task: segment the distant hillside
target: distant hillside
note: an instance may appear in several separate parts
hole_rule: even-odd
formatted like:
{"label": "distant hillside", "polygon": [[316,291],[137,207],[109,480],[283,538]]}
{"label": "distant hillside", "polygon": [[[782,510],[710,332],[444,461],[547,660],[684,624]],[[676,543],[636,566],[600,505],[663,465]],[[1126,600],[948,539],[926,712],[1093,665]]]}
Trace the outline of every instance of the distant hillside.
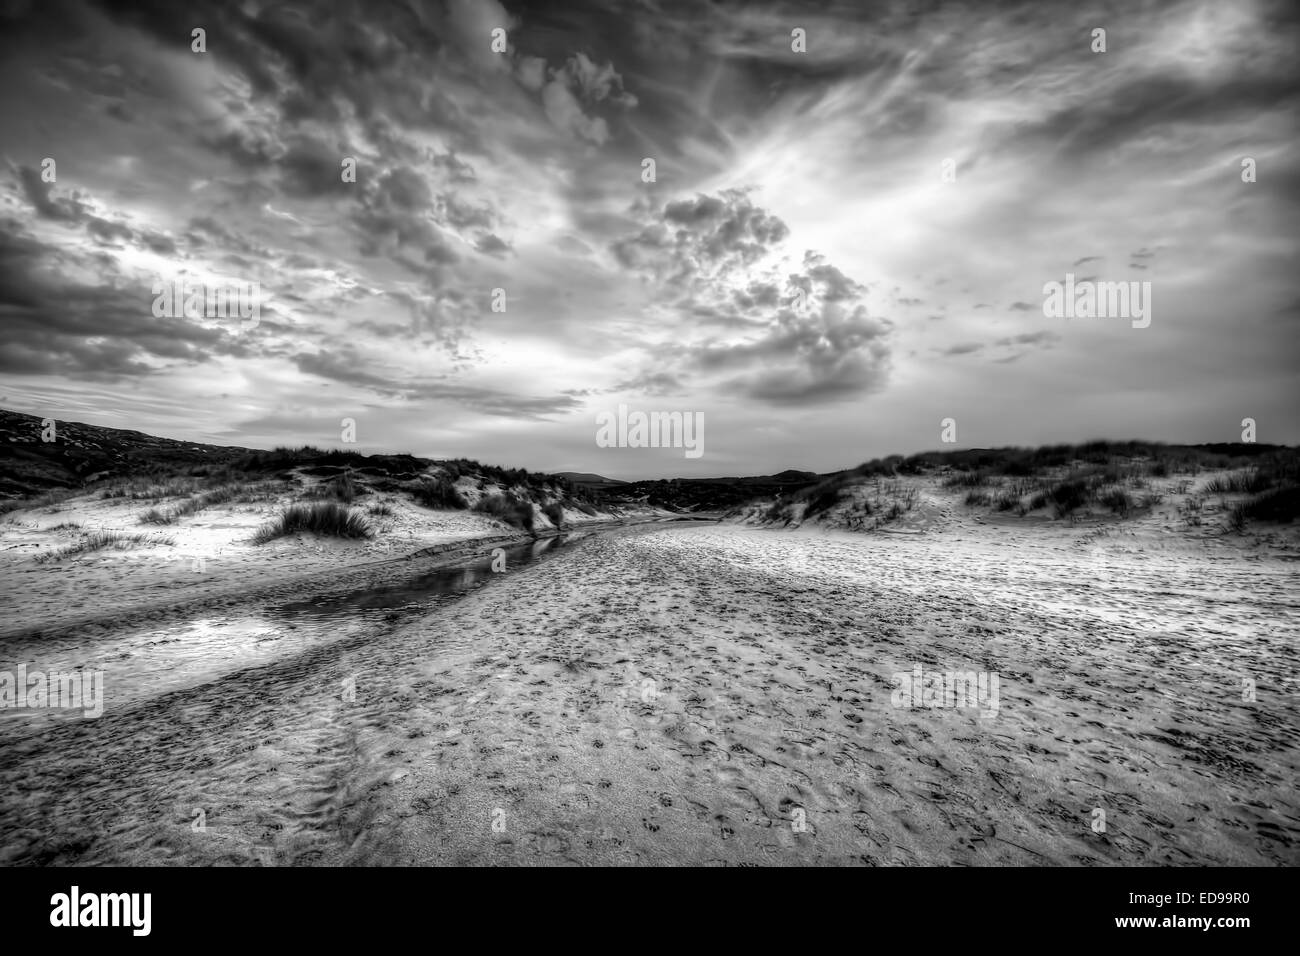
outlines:
{"label": "distant hillside", "polygon": [[789,469],[770,476],[662,479],[625,482],[591,473],[538,474],[461,459],[438,461],[407,455],[363,455],[352,451],[312,448],[261,450],[160,438],[135,431],[58,421],[55,441],[43,442],[40,417],[0,409],[0,498],[14,499],[129,480],[195,476],[211,482],[307,475],[323,478],[350,476],[370,488],[408,491],[432,506],[478,507],[479,489],[522,513],[522,505],[574,508],[590,515],[593,508],[643,506],[684,513],[748,513],[757,520],[790,525],[821,516],[872,524],[912,507],[911,491],[900,486],[901,503],[892,500],[883,479],[931,476],[960,498],[966,508],[1007,514],[1067,517],[1093,508],[1125,515],[1151,499],[1150,481],[1214,470],[1240,470],[1241,492],[1257,496],[1242,504],[1242,519],[1286,520],[1297,513],[1300,456],[1295,449],[1262,444],[1167,445],[1149,442],[1093,442],[1032,448],[967,449],[874,459],[855,468],[825,474]]}
{"label": "distant hillside", "polygon": [[627,484],[620,480],[607,478],[596,474],[573,472],[555,472],[556,476],[567,480],[575,485],[598,489],[612,487]]}
{"label": "distant hillside", "polygon": [[822,476],[812,472],[788,470],[772,476],[728,477],[701,479],[665,479],[630,482],[605,490],[606,496],[617,502],[630,504],[636,503],[683,512],[718,512],[728,510],[756,499],[786,494],[821,480]]}
{"label": "distant hillside", "polygon": [[1300,450],[1256,443],[1176,445],[1134,441],[1122,442],[1095,441],[1078,445],[937,451],[874,460],[732,510],[728,515],[745,521],[796,527],[812,522],[856,530],[872,530],[908,517],[929,522],[931,506],[942,507],[941,499],[952,499],[973,513],[1070,521],[1100,515],[1121,518],[1150,512],[1169,498],[1187,499],[1181,520],[1190,527],[1201,527],[1201,511],[1208,499],[1218,503],[1228,530],[1241,530],[1248,521],[1290,522],[1300,513]]}
{"label": "distant hillside", "polygon": [[58,420],[54,422],[55,441],[43,442],[42,418],[0,408],[0,496],[13,497],[34,494],[56,488],[75,488],[101,480],[145,473],[178,471],[191,466],[225,464],[254,453],[253,449],[234,446],[221,446],[156,437],[139,432]]}
{"label": "distant hillside", "polygon": [[42,441],[42,418],[0,409],[0,498],[6,499],[0,511],[9,511],[38,496],[62,498],[93,489],[105,497],[150,495],[159,487],[188,482],[194,491],[275,479],[302,483],[304,479],[329,481],[329,494],[337,493],[349,502],[354,495],[375,491],[404,492],[428,507],[485,510],[530,531],[540,515],[560,515],[565,508],[594,516],[602,503],[596,491],[560,477],[462,459],[434,460],[408,455],[364,455],[357,452],[308,446],[262,450],[161,438],[134,431],[56,420],[53,441]]}

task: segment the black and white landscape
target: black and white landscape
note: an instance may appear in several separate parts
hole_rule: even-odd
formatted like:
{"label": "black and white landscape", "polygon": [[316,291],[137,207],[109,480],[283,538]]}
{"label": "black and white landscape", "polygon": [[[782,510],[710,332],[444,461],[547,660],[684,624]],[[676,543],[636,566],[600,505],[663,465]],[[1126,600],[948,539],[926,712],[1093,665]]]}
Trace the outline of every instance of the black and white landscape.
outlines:
{"label": "black and white landscape", "polygon": [[0,865],[1293,865],[1300,861],[1300,426],[1296,9],[1284,2],[751,3],[446,0],[353,3],[4,1],[0,9],[0,589]]}

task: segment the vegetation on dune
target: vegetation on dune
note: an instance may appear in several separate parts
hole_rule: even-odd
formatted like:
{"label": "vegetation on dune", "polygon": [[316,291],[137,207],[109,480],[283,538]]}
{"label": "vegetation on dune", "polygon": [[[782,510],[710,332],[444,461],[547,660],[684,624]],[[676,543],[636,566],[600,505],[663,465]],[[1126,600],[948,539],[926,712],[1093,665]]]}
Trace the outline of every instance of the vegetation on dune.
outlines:
{"label": "vegetation on dune", "polygon": [[187,517],[213,506],[230,502],[248,495],[253,486],[243,484],[234,484],[220,487],[189,498],[174,508],[165,511],[154,507],[140,517],[140,522],[145,524],[162,525],[173,525],[182,518]]}
{"label": "vegetation on dune", "polygon": [[[829,510],[839,503],[844,490],[843,486],[837,483],[831,483],[823,482],[813,487],[802,499],[806,501],[804,513],[805,519],[813,517]],[[795,500],[801,500],[797,496]]]}
{"label": "vegetation on dune", "polygon": [[122,550],[130,548],[158,545],[170,546],[174,544],[174,538],[144,534],[129,534],[113,531],[96,531],[88,534],[81,539],[61,548],[47,550],[37,555],[35,559],[38,564],[61,560],[68,557],[107,549]]}
{"label": "vegetation on dune", "polygon": [[[875,528],[895,520],[913,509],[919,500],[919,490],[914,483],[898,479],[884,480],[880,474],[869,479],[854,472],[842,472],[775,500],[763,513],[763,519],[770,522],[780,521],[788,525],[798,517],[800,522],[824,520],[839,508],[839,519],[851,527],[865,529],[867,517],[872,519],[870,527]],[[854,494],[854,488],[861,488],[860,493]]]}
{"label": "vegetation on dune", "polygon": [[1257,494],[1271,490],[1278,484],[1281,476],[1271,469],[1249,469],[1245,471],[1215,476],[1206,482],[1203,491],[1213,494],[1231,494],[1244,493]]}
{"label": "vegetation on dune", "polygon": [[371,489],[356,481],[351,470],[347,470],[336,475],[316,486],[312,492],[311,497],[337,501],[343,504],[352,504],[358,497],[369,493]]}
{"label": "vegetation on dune", "polygon": [[560,502],[556,501],[552,501],[541,508],[543,513],[557,529],[562,527],[564,521],[563,508]]}
{"label": "vegetation on dune", "polygon": [[945,478],[941,484],[946,488],[962,488],[975,489],[985,487],[989,482],[991,476],[989,472],[983,469],[977,469],[972,471],[958,472]]}
{"label": "vegetation on dune", "polygon": [[896,455],[870,461],[854,470],[864,474],[881,473],[917,474],[945,468],[961,473],[984,472],[986,476],[996,475],[1019,477],[1040,475],[1052,469],[1064,469],[1081,465],[1116,465],[1141,462],[1144,470],[1163,478],[1169,474],[1228,469],[1269,460],[1278,455],[1295,459],[1296,449],[1253,443],[1226,443],[1188,446],[1139,441],[1092,441],[1076,445],[1064,444],[1030,448],[1014,447],[925,452],[905,457]]}
{"label": "vegetation on dune", "polygon": [[12,499],[0,502],[0,514],[6,514],[17,510],[52,507],[79,494],[76,489],[56,489],[26,498]]}
{"label": "vegetation on dune", "polygon": [[[1165,445],[1152,442],[1094,442],[1077,445],[1059,445],[1036,448],[976,449],[879,458],[778,495],[760,513],[764,521],[794,521],[796,503],[804,503],[804,520],[832,511],[848,496],[850,488],[875,482],[874,506],[879,515],[875,526],[908,511],[915,502],[916,488],[897,483],[911,476],[932,476],[945,489],[964,492],[964,506],[1020,515],[1046,510],[1055,518],[1073,520],[1081,514],[1100,511],[1124,518],[1162,503],[1167,492],[1187,494],[1201,471],[1229,471],[1208,480],[1200,494],[1251,495],[1247,501],[1223,504],[1231,528],[1241,529],[1249,520],[1286,522],[1296,517],[1300,482],[1300,449],[1242,443],[1193,446]],[[1201,524],[1199,501],[1182,512],[1189,526]],[[849,509],[842,516],[850,526],[863,526],[863,521]],[[1164,480],[1154,489],[1152,480]]]}
{"label": "vegetation on dune", "polygon": [[421,480],[412,490],[412,495],[416,502],[427,508],[453,510],[463,510],[469,508],[469,504],[450,479],[440,476],[432,476]]}
{"label": "vegetation on dune", "polygon": [[[141,501],[151,505],[140,520],[147,525],[168,526],[211,506],[228,502],[265,500],[292,493],[305,482],[311,487],[300,497],[349,505],[375,492],[406,495],[427,508],[464,510],[471,504],[454,485],[463,475],[482,485],[504,487],[515,498],[540,505],[555,501],[554,516],[561,520],[566,507],[594,517],[607,504],[601,493],[559,477],[461,459],[435,461],[406,454],[368,456],[352,450],[327,449],[309,445],[261,450],[203,444],[72,422],[60,422],[57,442],[39,441],[41,418],[0,409],[0,432],[15,437],[11,459],[0,472],[0,516],[30,508],[55,508],[65,499],[92,493],[105,500]],[[488,505],[519,525],[527,525],[522,508]]]}
{"label": "vegetation on dune", "polygon": [[[1254,496],[1229,508],[1229,526],[1240,531],[1248,520],[1289,521],[1297,515],[1295,501],[1300,482],[1300,450],[1250,444],[1174,446],[1140,442],[1092,442],[1076,446],[1063,445],[1034,449],[997,449],[943,453],[933,452],[892,463],[898,472],[924,471],[926,467],[950,469],[941,484],[948,488],[1007,488],[992,495],[974,491],[966,495],[965,504],[971,507],[991,505],[997,510],[1015,510],[1021,514],[1050,507],[1055,518],[1071,518],[1094,506],[1122,518],[1164,502],[1162,491],[1148,491],[1153,480],[1210,471],[1229,470],[1206,481],[1202,494]],[[1188,526],[1201,526],[1201,502],[1196,500],[1180,509]],[[1194,482],[1185,478],[1164,489],[1187,495]],[[883,463],[863,465],[869,472]]]}
{"label": "vegetation on dune", "polygon": [[529,532],[534,530],[534,516],[531,504],[511,492],[486,495],[476,503],[473,510],[501,520],[510,525]]}
{"label": "vegetation on dune", "polygon": [[1300,515],[1300,486],[1292,484],[1272,488],[1234,506],[1230,513],[1230,525],[1237,530],[1243,528],[1247,520],[1253,520],[1283,523],[1288,523]]}
{"label": "vegetation on dune", "polygon": [[1239,530],[1251,522],[1286,522],[1296,518],[1300,484],[1300,449],[1252,443],[1172,445],[1141,441],[1114,441],[889,455],[830,475],[791,470],[768,476],[628,482],[599,490],[560,477],[462,459],[434,461],[409,455],[364,455],[356,451],[308,446],[262,450],[204,444],[61,421],[56,442],[39,441],[41,418],[0,409],[0,428],[11,454],[0,470],[0,514],[39,508],[54,514],[66,499],[90,493],[109,500],[143,501],[151,506],[141,521],[165,527],[216,504],[274,499],[308,483],[310,501],[348,506],[372,492],[407,496],[428,509],[466,509],[470,504],[454,485],[462,477],[504,490],[475,506],[476,510],[530,530],[534,504],[557,523],[567,509],[593,515],[611,506],[641,504],[684,512],[761,507],[759,514],[769,521],[836,518],[860,525],[870,516],[874,526],[910,510],[918,499],[912,477],[935,479],[968,507],[1021,515],[1040,513],[1064,520],[1101,512],[1124,518],[1158,505],[1166,494],[1179,495],[1179,517],[1190,527],[1226,521]]}
{"label": "vegetation on dune", "polygon": [[365,517],[339,502],[331,501],[323,501],[306,504],[293,504],[284,509],[278,517],[257,531],[253,538],[254,544],[262,544],[290,534],[303,532],[326,536],[354,539],[367,539],[373,537],[373,533]]}
{"label": "vegetation on dune", "polygon": [[1121,517],[1127,517],[1134,506],[1134,502],[1129,493],[1120,488],[1111,488],[1097,496],[1098,503]]}

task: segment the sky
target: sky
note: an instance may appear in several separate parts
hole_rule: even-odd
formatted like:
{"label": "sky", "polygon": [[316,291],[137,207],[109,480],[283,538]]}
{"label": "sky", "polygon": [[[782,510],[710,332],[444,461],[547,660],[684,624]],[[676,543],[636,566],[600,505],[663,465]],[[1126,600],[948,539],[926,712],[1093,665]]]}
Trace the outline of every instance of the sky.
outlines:
{"label": "sky", "polygon": [[[1288,2],[976,3],[500,3],[496,0],[294,3],[0,1],[0,408],[223,445],[347,447],[633,479],[834,470],[896,452],[1136,438],[1169,442],[1236,441],[1250,417],[1262,442],[1300,444],[1300,283],[1296,279],[1300,156],[1296,150],[1300,17]],[[598,444],[598,416],[628,411],[681,412],[703,422],[702,453]],[[1076,281],[1149,283],[1149,325],[1120,316],[1046,316],[1044,285]],[[254,291],[258,322],[156,313],[156,282],[175,279]]]}

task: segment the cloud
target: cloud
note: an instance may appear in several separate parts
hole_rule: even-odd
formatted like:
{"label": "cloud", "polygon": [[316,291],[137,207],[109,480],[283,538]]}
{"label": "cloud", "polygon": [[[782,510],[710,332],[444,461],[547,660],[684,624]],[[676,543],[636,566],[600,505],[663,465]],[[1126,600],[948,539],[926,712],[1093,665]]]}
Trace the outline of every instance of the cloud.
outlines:
{"label": "cloud", "polygon": [[613,68],[611,63],[599,66],[584,54],[580,52],[567,59],[563,72],[570,82],[570,86],[579,92],[585,102],[599,102],[606,101],[629,108],[637,105],[636,97],[624,91],[622,78]]}
{"label": "cloud", "polygon": [[[471,1],[340,6],[308,0],[271,4],[115,2],[31,5],[6,19],[0,46],[14,82],[0,87],[11,175],[4,177],[6,366],[39,394],[91,395],[107,404],[185,408],[209,431],[234,427],[205,389],[217,388],[251,411],[235,421],[302,421],[277,408],[362,399],[388,411],[389,440],[407,447],[428,423],[490,414],[490,432],[531,462],[582,466],[574,426],[589,399],[623,390],[704,405],[726,417],[738,470],[763,468],[779,429],[804,467],[841,467],[842,433],[858,424],[864,396],[881,410],[878,453],[917,447],[897,408],[927,408],[934,395],[980,405],[1007,441],[1130,428],[1134,389],[1149,397],[1138,413],[1148,433],[1197,439],[1199,423],[1221,418],[1222,393],[1185,387],[1187,363],[1214,354],[1220,387],[1275,421],[1290,421],[1280,396],[1293,377],[1297,347],[1277,306],[1294,300],[1293,237],[1300,173],[1287,120],[1300,102],[1292,64],[1298,21],[1276,0],[1236,4],[1176,0],[1165,10],[1122,4],[1109,10],[1111,53],[1088,51],[1092,12],[1010,0],[985,9],[829,0],[814,7],[663,2],[514,5]],[[1075,321],[1046,333],[1033,322],[1035,285],[1065,272],[1062,250],[1087,250],[1074,266],[1130,263],[1131,277],[1158,272],[1171,322],[1118,348],[1111,327]],[[151,317],[146,273],[183,270],[260,279],[273,298],[255,338]],[[196,22],[208,29],[209,53],[191,54],[185,41]],[[59,184],[42,183],[36,166],[44,155],[59,157]],[[511,311],[491,313],[486,291],[506,286]],[[939,184],[937,161],[958,160],[958,183]],[[809,53],[789,51],[791,26],[808,29]],[[1241,183],[1240,160],[1258,159],[1259,182]],[[491,52],[491,29],[507,28],[510,52]],[[342,157],[357,158],[358,182],[342,183]],[[640,181],[643,157],[656,158],[659,182]],[[998,363],[996,394],[981,378]]]}
{"label": "cloud", "polygon": [[546,80],[546,61],[543,57],[527,56],[520,56],[516,63],[516,79],[524,88],[533,92],[540,92]]}
{"label": "cloud", "polygon": [[446,0],[449,26],[456,42],[467,58],[477,66],[496,71],[508,72],[512,67],[507,54],[495,52],[492,47],[493,31],[499,28],[509,33],[518,22],[495,0]]}
{"label": "cloud", "polygon": [[333,352],[302,353],[293,358],[297,368],[304,373],[368,390],[381,396],[411,402],[434,400],[449,400],[482,414],[498,417],[536,421],[581,408],[583,404],[579,398],[572,395],[530,396],[491,387],[442,381],[406,381],[398,383],[371,369],[374,365],[352,347],[343,347]]}
{"label": "cloud", "polygon": [[786,245],[791,232],[783,221],[754,204],[745,190],[727,190],[668,202],[636,232],[614,242],[612,248],[617,260],[655,286],[659,300],[685,317],[698,318],[732,332],[729,339],[706,338],[660,346],[652,352],[654,365],[670,367],[678,380],[776,405],[803,405],[851,398],[882,386],[889,371],[891,322],[870,316],[863,299],[867,289],[815,252],[807,251],[793,269]]}
{"label": "cloud", "polygon": [[286,195],[296,197],[341,196],[349,194],[355,184],[344,182],[342,162],[345,156],[355,158],[356,150],[344,144],[331,143],[320,137],[303,135],[294,138],[287,151],[278,160],[280,187]]}
{"label": "cloud", "polygon": [[26,198],[41,216],[49,219],[73,222],[83,222],[88,214],[87,206],[75,197],[55,198],[53,194],[53,184],[42,180],[40,170],[33,167],[23,166],[16,169]]}
{"label": "cloud", "polygon": [[547,116],[555,127],[597,145],[603,145],[609,138],[608,126],[603,118],[588,116],[562,76],[556,76],[544,88],[542,94],[543,105]]}
{"label": "cloud", "polygon": [[[429,263],[444,265],[456,262],[458,257],[446,235],[441,231],[433,214],[434,198],[427,181],[412,169],[400,167],[384,172],[375,187],[364,190],[360,208],[354,213],[353,221],[361,233],[361,252],[368,256],[393,256],[414,272],[422,274]],[[416,254],[416,259],[402,258],[407,251]]]}
{"label": "cloud", "polygon": [[502,256],[510,251],[510,246],[494,234],[486,234],[480,238],[476,244],[476,248],[481,252],[491,255]]}
{"label": "cloud", "polygon": [[679,282],[701,277],[721,278],[737,270],[747,269],[770,252],[789,235],[788,227],[779,219],[755,206],[744,190],[727,190],[715,196],[699,195],[693,199],[669,202],[652,222],[633,235],[620,239],[613,244],[613,252],[624,266],[647,273],[659,281]]}
{"label": "cloud", "polygon": [[[637,98],[623,90],[621,77],[609,63],[599,66],[581,52],[567,59],[563,68],[551,71],[551,80],[542,87],[542,101],[546,115],[555,127],[597,145],[604,145],[610,137],[608,125],[604,117],[589,115],[588,109],[600,103],[630,109],[637,105]],[[520,83],[531,89],[537,81],[537,65],[531,60],[528,66],[520,68]]]}
{"label": "cloud", "polygon": [[[82,379],[104,381],[154,375],[169,367],[204,363],[222,355],[247,356],[251,347],[228,329],[210,327],[185,319],[156,318],[152,311],[152,283],[147,277],[119,273],[113,264],[89,256],[60,252],[21,231],[15,220],[0,221],[0,317],[9,337],[0,367],[7,374],[67,375]],[[105,270],[104,278],[89,282],[75,276]]]}

